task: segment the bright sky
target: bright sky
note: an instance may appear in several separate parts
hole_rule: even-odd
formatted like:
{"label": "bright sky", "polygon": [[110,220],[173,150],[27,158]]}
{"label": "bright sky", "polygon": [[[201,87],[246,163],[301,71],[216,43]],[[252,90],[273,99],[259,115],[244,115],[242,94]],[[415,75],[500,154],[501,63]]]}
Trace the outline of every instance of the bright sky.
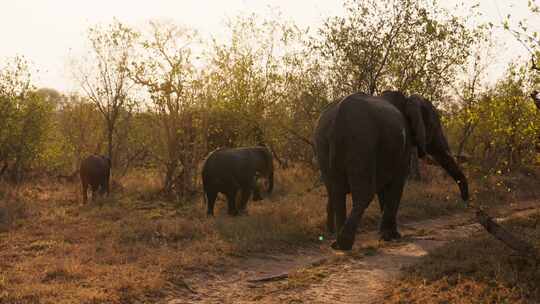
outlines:
{"label": "bright sky", "polygon": [[[290,19],[302,26],[319,26],[327,16],[342,14],[342,1],[338,0],[151,0],[95,0],[91,1],[73,0],[4,0],[1,6],[0,17],[0,38],[2,42],[0,49],[0,63],[5,58],[18,54],[23,55],[32,62],[39,72],[36,78],[37,84],[62,90],[72,90],[77,88],[70,79],[66,64],[68,56],[82,50],[85,44],[85,32],[88,27],[97,23],[109,23],[114,17],[129,24],[139,24],[149,19],[168,19],[197,29],[203,34],[219,35],[223,28],[223,21],[227,18],[243,13],[254,12],[265,16],[269,11],[269,7],[277,7],[286,19]],[[512,14],[512,19],[519,19],[527,16],[527,0],[480,0],[480,9],[485,19],[500,25],[501,15]],[[510,58],[526,54],[523,48],[513,40],[511,36],[503,31],[497,31],[497,41],[507,43],[497,51],[498,58],[492,68],[492,75],[499,75]],[[459,0],[442,0],[445,6],[452,7]]]}

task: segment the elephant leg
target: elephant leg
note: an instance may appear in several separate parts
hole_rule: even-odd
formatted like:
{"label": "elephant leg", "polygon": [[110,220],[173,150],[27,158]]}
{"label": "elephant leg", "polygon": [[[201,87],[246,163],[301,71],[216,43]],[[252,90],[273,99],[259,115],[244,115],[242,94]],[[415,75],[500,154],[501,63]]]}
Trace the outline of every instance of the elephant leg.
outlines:
{"label": "elephant leg", "polygon": [[382,213],[384,212],[384,201],[382,197],[381,196],[382,191],[378,193],[378,200],[381,214]]}
{"label": "elephant leg", "polygon": [[102,197],[106,194],[108,195],[108,190],[106,185],[105,182],[102,182],[99,187],[99,192]]}
{"label": "elephant leg", "polygon": [[328,197],[327,204],[327,225],[329,232],[333,233],[336,231],[340,232],[344,225],[346,218],[346,191],[340,187],[336,185],[327,188]]}
{"label": "elephant leg", "polygon": [[215,202],[217,198],[217,195],[218,193],[214,191],[208,191],[206,192],[207,200],[207,205],[208,203],[207,210],[207,216],[213,216],[214,214],[214,210]]}
{"label": "elephant leg", "polygon": [[226,194],[228,206],[228,214],[234,216],[238,215],[238,211],[236,207],[236,197],[238,190],[239,189],[235,189],[228,191]]}
{"label": "elephant leg", "polygon": [[333,206],[335,215],[336,225],[336,231],[339,231],[338,232],[342,230],[345,224],[347,217],[346,195],[346,191],[344,190],[337,190],[333,195]]}
{"label": "elephant leg", "polygon": [[87,202],[88,197],[87,199],[87,197],[88,183],[87,183],[83,181],[81,184],[82,184],[82,192],[83,200],[83,204],[86,204]]}
{"label": "elephant leg", "polygon": [[247,214],[247,203],[251,194],[251,189],[249,187],[242,189],[239,207],[239,212],[246,214]]}
{"label": "elephant leg", "polygon": [[379,201],[384,207],[380,229],[380,233],[381,239],[388,241],[395,239],[399,239],[401,236],[398,231],[396,218],[402,195],[405,182],[405,179],[400,179],[390,184],[378,193]]}
{"label": "elephant leg", "polygon": [[96,198],[97,194],[98,196],[98,191],[99,185],[91,185],[92,197],[92,202],[95,202]]}
{"label": "elephant leg", "polygon": [[354,243],[356,232],[361,218],[365,210],[369,205],[375,194],[375,184],[374,180],[375,176],[374,172],[365,169],[361,171],[356,168],[350,168],[351,172],[348,173],[348,180],[350,184],[351,194],[352,194],[353,206],[350,214],[345,222],[343,228],[339,231],[337,239],[332,245],[332,248],[343,250],[351,250]]}
{"label": "elephant leg", "polygon": [[109,183],[109,177],[107,177],[102,186],[107,196],[109,196],[110,192]]}
{"label": "elephant leg", "polygon": [[327,228],[328,232],[332,234],[335,233],[335,213],[330,196],[329,191],[326,192],[328,192],[327,205]]}

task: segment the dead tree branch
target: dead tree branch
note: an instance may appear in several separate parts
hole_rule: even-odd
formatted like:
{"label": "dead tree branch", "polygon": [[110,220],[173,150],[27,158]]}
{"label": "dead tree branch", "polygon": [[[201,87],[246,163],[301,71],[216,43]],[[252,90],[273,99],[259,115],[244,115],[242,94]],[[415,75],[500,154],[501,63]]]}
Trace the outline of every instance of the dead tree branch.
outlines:
{"label": "dead tree branch", "polygon": [[482,210],[479,208],[475,208],[476,217],[478,222],[484,227],[487,232],[503,243],[510,248],[517,252],[522,256],[538,260],[540,259],[540,252],[532,245],[509,232],[501,226],[494,221],[493,218],[488,215]]}

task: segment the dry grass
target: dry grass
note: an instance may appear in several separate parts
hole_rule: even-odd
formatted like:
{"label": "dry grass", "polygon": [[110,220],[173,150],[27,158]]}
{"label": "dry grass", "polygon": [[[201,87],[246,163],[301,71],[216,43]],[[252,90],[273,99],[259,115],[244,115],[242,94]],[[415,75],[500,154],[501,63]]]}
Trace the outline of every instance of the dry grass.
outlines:
{"label": "dry grass", "polygon": [[27,207],[26,201],[22,199],[16,194],[18,189],[11,189],[7,188],[0,188],[0,233],[5,232],[16,227],[19,222],[28,216],[29,211]]}
{"label": "dry grass", "polygon": [[[406,269],[406,275],[400,280],[393,284],[386,302],[391,303],[540,303],[540,265],[536,262],[521,258],[501,243],[489,236],[483,235],[470,239],[457,241],[444,246],[423,259],[421,263]],[[517,220],[504,224],[514,232],[540,248],[540,214],[529,218]]]}
{"label": "dry grass", "polygon": [[[79,184],[61,184],[44,182],[25,185],[13,191],[7,187],[0,189],[0,252],[0,303],[117,303],[154,302],[191,292],[185,280],[194,273],[222,271],[239,263],[251,254],[258,252],[277,252],[296,251],[299,247],[317,245],[319,235],[324,234],[326,194],[323,187],[314,187],[314,173],[296,166],[277,172],[275,192],[266,200],[248,203],[248,216],[232,217],[226,216],[226,203],[218,199],[215,218],[207,218],[202,199],[193,203],[175,204],[159,200],[155,194],[159,185],[159,178],[150,172],[134,173],[120,180],[111,197],[89,205],[81,206]],[[462,210],[456,185],[449,179],[437,177],[430,183],[412,183],[407,186],[400,215],[401,222],[441,216]],[[376,230],[380,216],[377,203],[373,203],[367,211],[361,229]],[[309,278],[317,280],[318,273]]]}

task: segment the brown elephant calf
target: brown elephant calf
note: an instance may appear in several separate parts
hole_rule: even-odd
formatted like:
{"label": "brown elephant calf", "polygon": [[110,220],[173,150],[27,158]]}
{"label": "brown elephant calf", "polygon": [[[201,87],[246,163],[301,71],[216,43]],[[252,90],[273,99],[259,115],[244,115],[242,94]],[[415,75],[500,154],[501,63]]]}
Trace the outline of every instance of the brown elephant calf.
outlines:
{"label": "brown elephant calf", "polygon": [[83,204],[87,204],[87,194],[88,186],[90,186],[92,191],[92,201],[95,200],[96,193],[99,188],[99,194],[109,193],[109,182],[111,163],[110,159],[106,156],[98,155],[90,155],[81,162],[80,169],[80,175],[82,187],[83,200]]}

